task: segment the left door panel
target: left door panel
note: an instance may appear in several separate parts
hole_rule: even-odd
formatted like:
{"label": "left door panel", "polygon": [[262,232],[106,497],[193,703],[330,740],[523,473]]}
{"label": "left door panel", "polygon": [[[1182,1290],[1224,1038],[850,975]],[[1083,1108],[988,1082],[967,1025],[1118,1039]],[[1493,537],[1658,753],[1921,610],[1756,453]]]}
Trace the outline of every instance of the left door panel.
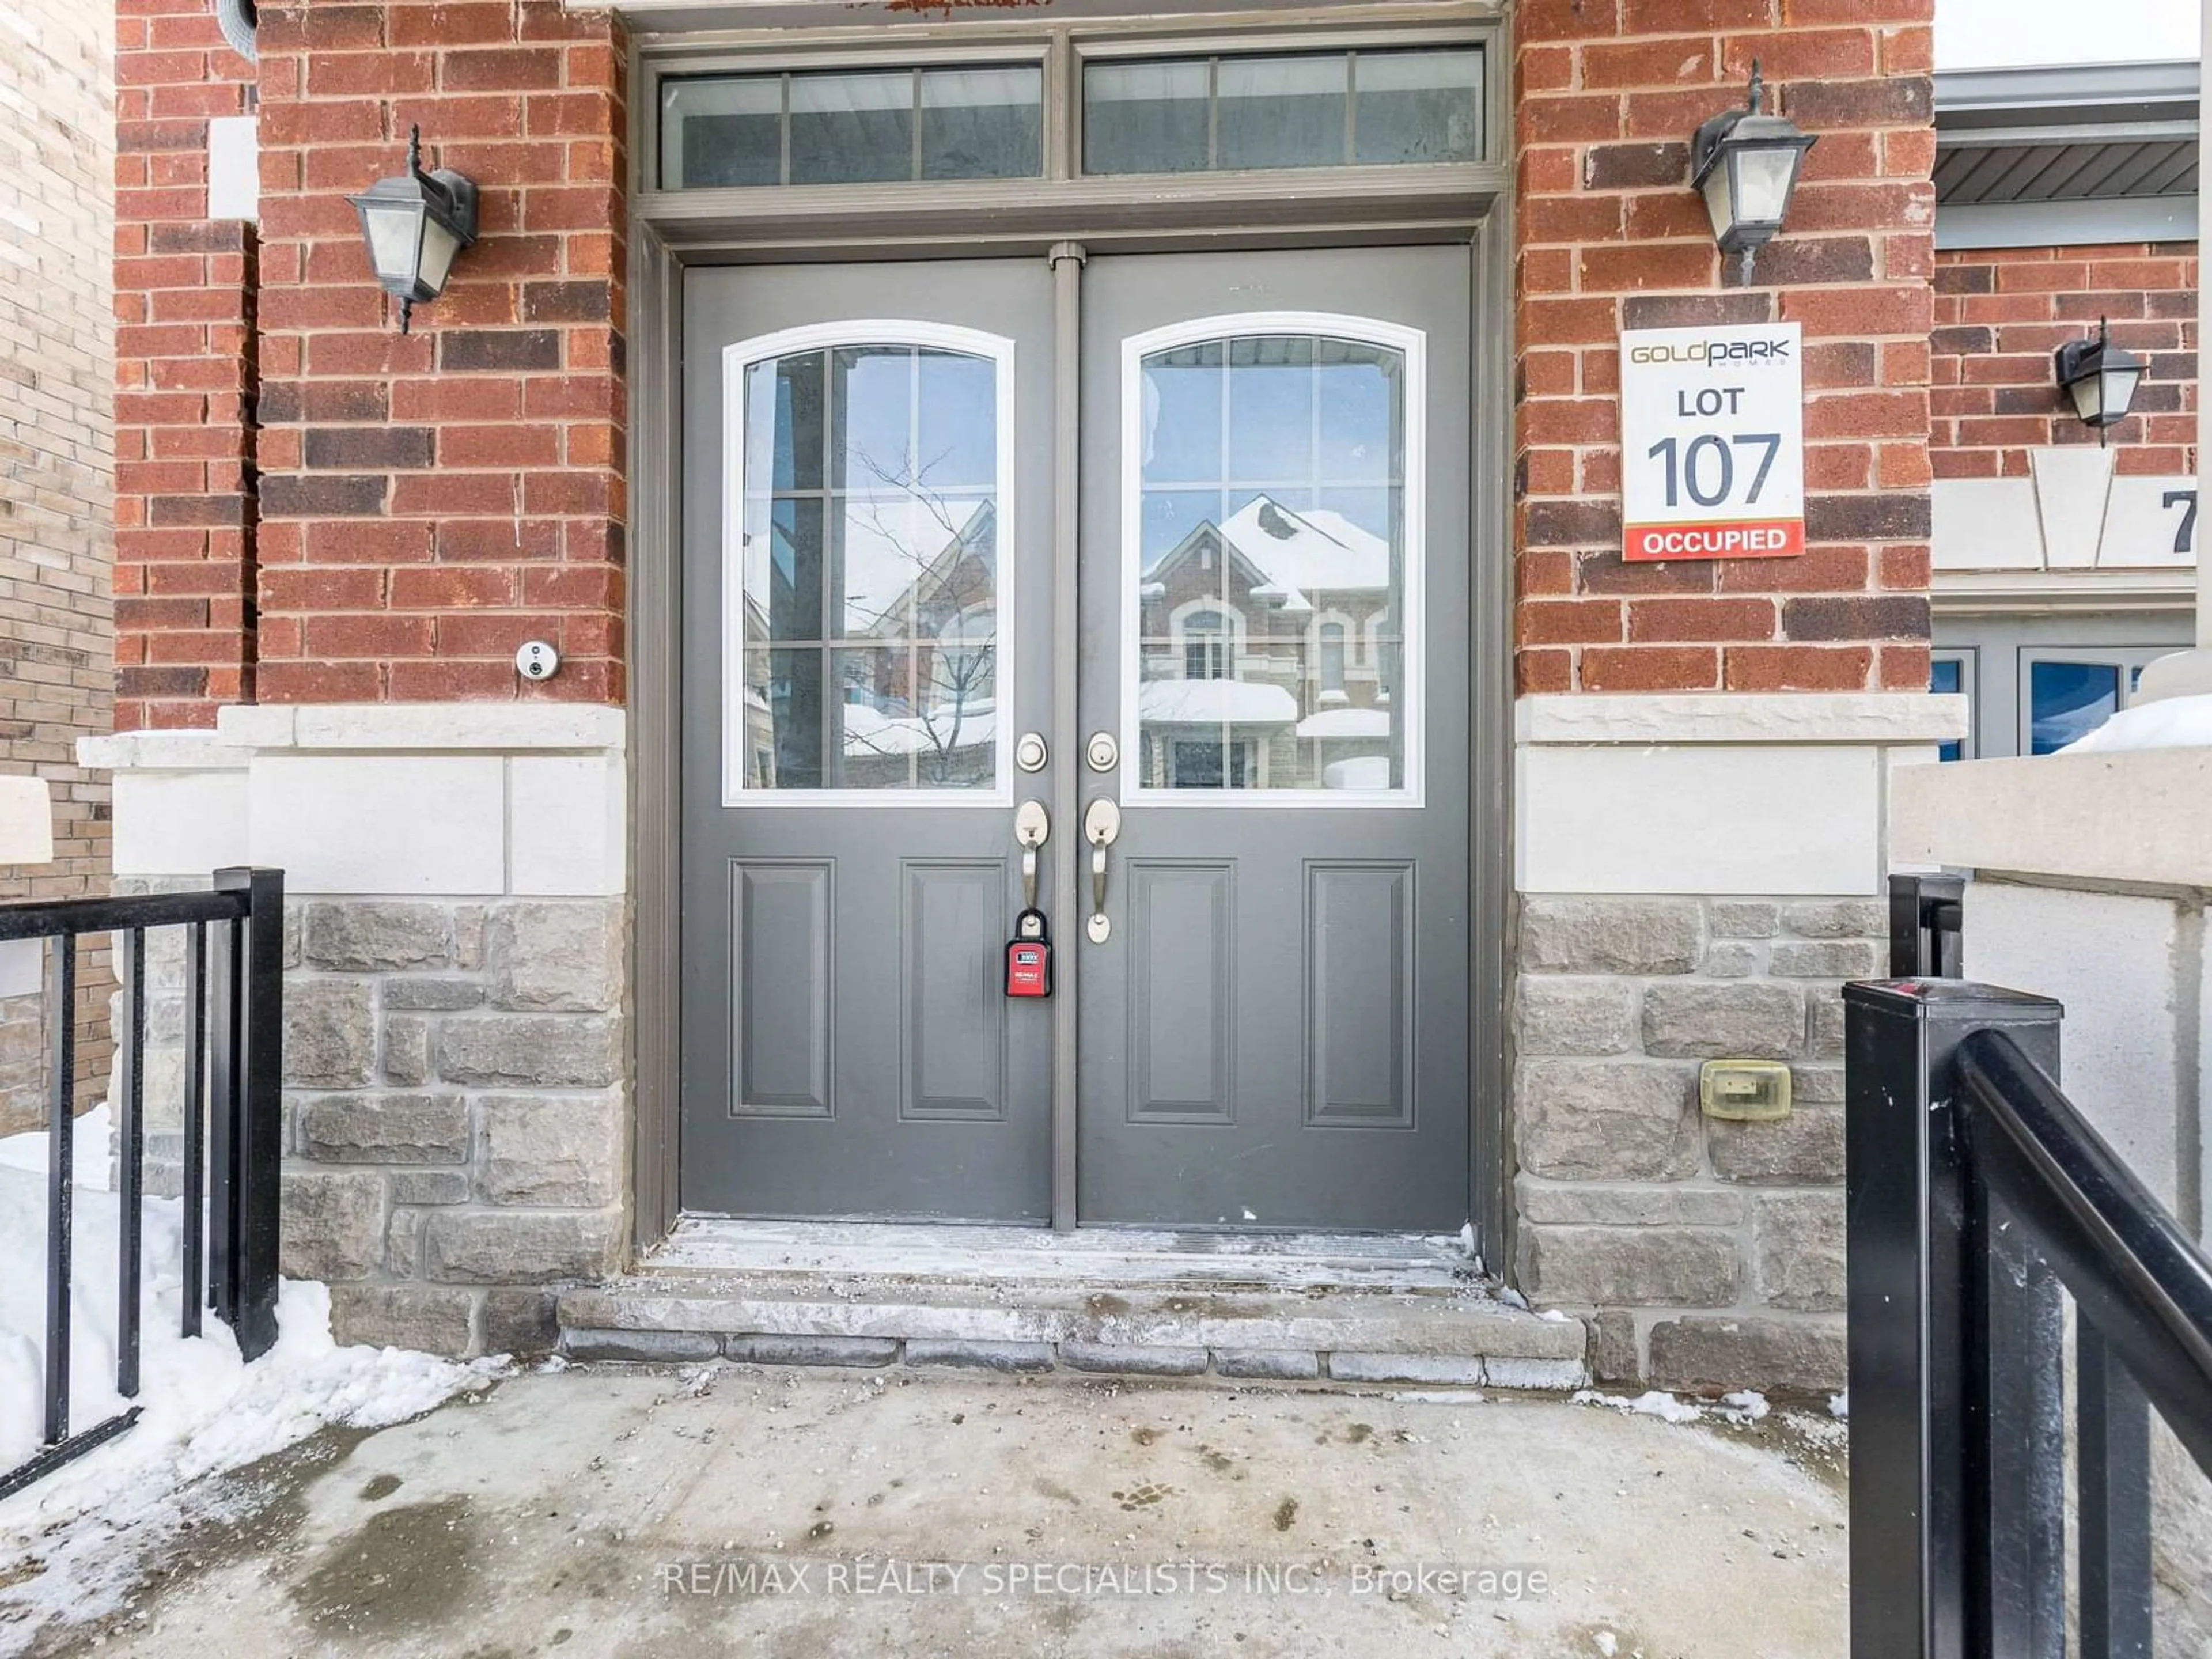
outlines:
{"label": "left door panel", "polygon": [[1024,898],[1013,814],[1022,799],[1050,799],[1051,774],[1018,771],[1012,753],[1020,732],[1048,729],[1052,294],[1042,261],[700,269],[687,276],[684,315],[682,1205],[690,1212],[763,1217],[1043,1221],[1049,1217],[1050,1004],[1004,997],[1005,948]]}

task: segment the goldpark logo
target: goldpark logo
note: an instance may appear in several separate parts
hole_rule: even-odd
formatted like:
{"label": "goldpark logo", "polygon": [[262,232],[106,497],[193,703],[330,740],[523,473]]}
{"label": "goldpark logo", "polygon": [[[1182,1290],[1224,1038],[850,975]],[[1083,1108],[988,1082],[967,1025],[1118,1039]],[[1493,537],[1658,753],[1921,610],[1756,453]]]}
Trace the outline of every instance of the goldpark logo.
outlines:
{"label": "goldpark logo", "polygon": [[1715,366],[1724,364],[1762,364],[1788,360],[1791,344],[1786,337],[1734,341],[1712,340],[1685,343],[1640,344],[1630,347],[1629,360],[1637,364],[1690,363]]}

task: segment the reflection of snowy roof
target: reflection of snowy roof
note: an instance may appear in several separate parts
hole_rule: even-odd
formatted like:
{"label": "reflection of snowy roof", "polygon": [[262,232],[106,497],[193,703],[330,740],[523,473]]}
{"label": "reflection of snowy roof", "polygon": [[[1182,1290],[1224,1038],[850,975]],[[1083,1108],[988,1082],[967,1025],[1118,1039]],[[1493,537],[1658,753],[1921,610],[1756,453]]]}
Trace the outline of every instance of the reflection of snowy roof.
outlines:
{"label": "reflection of snowy roof", "polygon": [[1324,769],[1322,780],[1324,788],[1340,790],[1388,790],[1392,787],[1390,773],[1391,763],[1387,756],[1355,757],[1334,763]]}
{"label": "reflection of snowy roof", "polygon": [[1285,725],[1297,720],[1297,704],[1291,694],[1283,687],[1223,679],[1144,681],[1139,692],[1139,717],[1146,723]]}
{"label": "reflection of snowy roof", "polygon": [[1322,710],[1298,722],[1296,735],[1302,738],[1388,738],[1390,732],[1390,715],[1386,709],[1340,708]]}
{"label": "reflection of snowy roof", "polygon": [[1282,599],[1285,611],[1310,611],[1309,592],[1384,592],[1391,581],[1389,543],[1332,510],[1293,511],[1262,496],[1255,499],[1218,527],[1220,535],[1259,576],[1253,590],[1257,598]]}
{"label": "reflection of snowy roof", "polygon": [[848,703],[842,708],[844,723],[843,752],[849,757],[924,754],[991,745],[996,738],[994,707],[988,702],[972,702],[963,711],[942,710],[928,717],[886,715],[866,703]]}

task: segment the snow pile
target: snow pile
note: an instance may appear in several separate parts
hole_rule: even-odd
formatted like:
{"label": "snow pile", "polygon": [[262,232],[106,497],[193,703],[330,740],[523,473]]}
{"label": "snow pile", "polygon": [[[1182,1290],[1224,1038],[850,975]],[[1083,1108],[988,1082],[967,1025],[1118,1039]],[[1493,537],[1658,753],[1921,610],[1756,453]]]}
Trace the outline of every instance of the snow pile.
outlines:
{"label": "snow pile", "polygon": [[1754,1390],[1740,1390],[1723,1395],[1723,1406],[1732,1408],[1751,1422],[1759,1421],[1769,1414],[1771,1408],[1769,1402],[1763,1395]]}
{"label": "snow pile", "polygon": [[[201,1338],[181,1338],[182,1204],[177,1200],[143,1201],[140,1418],[134,1427],[0,1504],[0,1583],[40,1607],[88,1615],[127,1575],[115,1535],[137,1528],[149,1544],[179,1518],[178,1490],[204,1475],[248,1464],[331,1423],[374,1428],[416,1416],[468,1386],[481,1386],[489,1371],[402,1350],[337,1346],[331,1337],[329,1290],[315,1281],[282,1282],[277,1344],[252,1366],[242,1362],[229,1328],[207,1314]],[[13,1468],[36,1451],[43,1430],[46,1206],[46,1135],[36,1133],[0,1139],[0,1471]],[[80,1432],[127,1408],[115,1389],[118,1200],[109,1191],[105,1108],[76,1123],[70,1429]]]}
{"label": "snow pile", "polygon": [[2113,753],[2155,749],[2212,745],[2212,694],[2174,697],[2137,705],[2114,714],[2102,725],[2059,751],[2064,753]]}

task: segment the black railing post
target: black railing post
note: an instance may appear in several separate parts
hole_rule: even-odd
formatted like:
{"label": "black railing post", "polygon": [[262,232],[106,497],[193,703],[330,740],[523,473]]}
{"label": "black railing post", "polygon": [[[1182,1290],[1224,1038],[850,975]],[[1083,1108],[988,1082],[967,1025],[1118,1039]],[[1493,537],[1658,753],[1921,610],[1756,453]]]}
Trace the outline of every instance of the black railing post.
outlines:
{"label": "black railing post", "polygon": [[227,868],[214,874],[216,890],[246,890],[248,899],[233,1026],[239,1042],[233,1072],[237,1121],[232,1143],[228,1201],[232,1300],[230,1319],[244,1358],[255,1359],[276,1342],[279,1273],[280,1224],[283,880],[281,870]]}
{"label": "black railing post", "polygon": [[245,922],[242,918],[219,922],[212,934],[208,976],[209,1084],[206,1138],[208,1197],[206,1229],[208,1303],[217,1318],[234,1327],[238,1284],[238,1151],[244,1084],[243,1048]]}
{"label": "black railing post", "polygon": [[[2040,1659],[2041,1648],[1990,1648],[1984,1595],[1991,1583],[2017,1584],[2016,1559],[2024,1543],[2033,1559],[2050,1532],[2050,1516],[1993,1517],[1979,1497],[2034,1493],[2014,1462],[2032,1452],[2027,1425],[2007,1419],[2009,1444],[1991,1445],[1992,1407],[2009,1412],[2020,1402],[1991,1397],[2011,1386],[1995,1375],[2000,1366],[2055,1376],[2060,1353],[2019,1353],[2017,1322],[1986,1316],[1988,1260],[1972,1213],[1972,1187],[1954,1101],[1956,1048],[1970,1031],[2001,1026],[2055,1071],[2060,1008],[2048,1000],[1951,981],[1846,986],[1848,1296],[1852,1449],[1850,1567],[1851,1643],[1854,1659],[1962,1659],[2000,1651],[2008,1659]],[[2063,1563],[2039,1563],[2063,1588]]]}
{"label": "black railing post", "polygon": [[2081,1654],[2098,1659],[2150,1659],[2153,1653],[2153,1579],[2150,1516],[2149,1405],[2123,1360],[2093,1322],[2083,1318],[2076,1322],[2077,1477],[2080,1567],[2079,1611]]}
{"label": "black railing post", "polygon": [[71,1276],[75,1183],[73,1172],[75,1068],[76,939],[64,933],[50,940],[50,981],[54,999],[49,1056],[48,1227],[46,1280],[45,1440],[51,1446],[69,1438],[71,1346]]}
{"label": "black railing post", "polygon": [[140,1310],[144,1138],[143,1116],[143,1075],[146,1029],[144,956],[146,942],[144,930],[133,928],[117,934],[127,1017],[117,1048],[122,1082],[117,1116],[118,1221],[117,1388],[123,1398],[134,1398],[140,1390]]}
{"label": "black railing post", "polygon": [[1960,978],[1963,975],[1963,878],[1935,874],[1893,874],[1889,878],[1890,976],[1893,978]]}
{"label": "black railing post", "polygon": [[205,1140],[208,1000],[206,975],[208,927],[204,921],[194,921],[185,930],[184,1084],[181,1188],[183,1228],[181,1306],[181,1335],[190,1338],[200,1334],[207,1298],[205,1187]]}

